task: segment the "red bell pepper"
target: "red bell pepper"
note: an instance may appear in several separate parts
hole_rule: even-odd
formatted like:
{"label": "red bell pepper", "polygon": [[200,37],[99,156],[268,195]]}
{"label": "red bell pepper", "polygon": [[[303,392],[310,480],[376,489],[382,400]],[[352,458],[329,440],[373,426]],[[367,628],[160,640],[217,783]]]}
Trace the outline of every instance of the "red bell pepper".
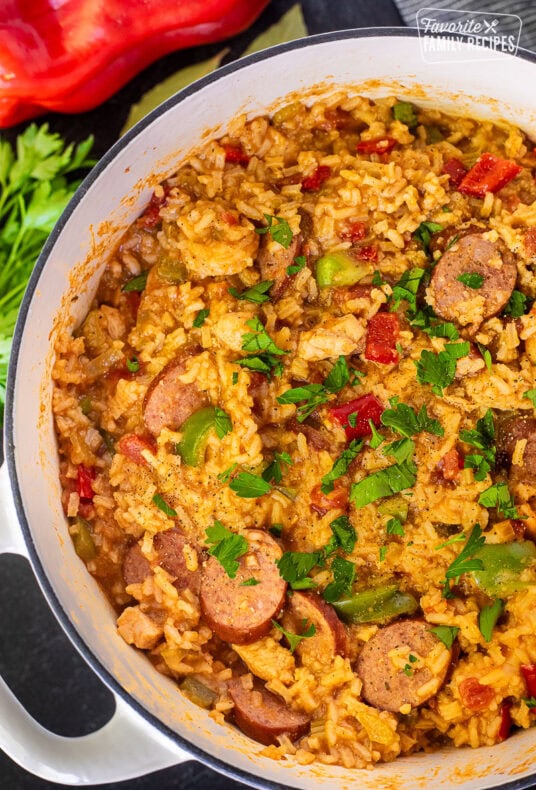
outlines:
{"label": "red bell pepper", "polygon": [[463,705],[474,711],[484,710],[490,705],[496,694],[491,687],[480,683],[476,677],[470,677],[465,679],[459,684],[458,688]]}
{"label": "red bell pepper", "polygon": [[370,319],[368,326],[365,353],[366,360],[374,361],[384,364],[391,364],[399,361],[399,355],[396,349],[396,345],[399,335],[400,329],[398,316],[393,313],[387,313],[379,312]]}
{"label": "red bell pepper", "polygon": [[500,708],[501,720],[498,733],[498,737],[500,741],[506,740],[509,737],[512,725],[512,720],[511,713],[512,703],[508,701],[502,701]]}
{"label": "red bell pepper", "polygon": [[355,248],[355,253],[356,257],[361,260],[368,260],[374,262],[376,262],[378,258],[378,247],[372,245]]}
{"label": "red bell pepper", "polygon": [[92,483],[96,476],[95,470],[80,464],[77,471],[77,492],[80,498],[84,500],[93,500],[94,494]]}
{"label": "red bell pepper", "polygon": [[370,140],[363,140],[356,144],[356,149],[358,153],[367,154],[383,154],[388,153],[396,146],[398,141],[391,137],[381,137]]}
{"label": "red bell pepper", "polygon": [[354,243],[358,242],[364,239],[367,233],[367,229],[365,223],[361,221],[357,221],[349,224],[346,230],[341,233],[341,238],[346,241],[350,241]]}
{"label": "red bell pepper", "polygon": [[516,176],[523,168],[516,163],[508,160],[503,160],[489,153],[484,153],[464,177],[457,188],[461,193],[477,197],[484,197],[487,192],[497,192]]}
{"label": "red bell pepper", "polygon": [[536,697],[536,664],[531,664],[529,665],[521,665],[520,669],[525,681],[527,687],[528,697]]}
{"label": "red bell pepper", "polygon": [[[377,428],[380,424],[380,419],[384,408],[379,400],[373,394],[368,394],[343,404],[329,408],[329,412],[332,418],[341,424],[345,430],[346,436],[349,441],[371,435],[371,429],[369,423],[369,419]],[[349,416],[356,414],[354,426],[349,421]]]}
{"label": "red bell pepper", "polygon": [[225,152],[225,161],[228,163],[235,163],[243,165],[247,165],[250,160],[250,156],[246,154],[240,146],[223,145]]}
{"label": "red bell pepper", "polygon": [[329,178],[331,174],[331,168],[327,166],[318,166],[312,175],[307,177],[302,180],[302,189],[305,191],[317,191],[321,187],[323,182]]}
{"label": "red bell pepper", "polygon": [[443,167],[442,173],[449,175],[450,183],[457,188],[467,173],[467,170],[463,163],[458,159],[453,157],[446,162]]}
{"label": "red bell pepper", "polygon": [[92,0],[64,0],[52,3],[48,0],[5,0],[0,6],[0,127],[7,127],[50,110],[73,113],[85,111],[103,102],[136,74],[158,58],[177,49],[204,44],[230,37],[247,28],[258,16],[270,0],[184,0],[180,2],[165,0],[108,0],[104,3],[96,3]]}
{"label": "red bell pepper", "polygon": [[335,485],[332,491],[326,494],[322,493],[320,484],[314,487],[311,492],[311,501],[310,508],[322,516],[330,510],[336,509],[345,510],[348,503],[348,489],[341,485]]}

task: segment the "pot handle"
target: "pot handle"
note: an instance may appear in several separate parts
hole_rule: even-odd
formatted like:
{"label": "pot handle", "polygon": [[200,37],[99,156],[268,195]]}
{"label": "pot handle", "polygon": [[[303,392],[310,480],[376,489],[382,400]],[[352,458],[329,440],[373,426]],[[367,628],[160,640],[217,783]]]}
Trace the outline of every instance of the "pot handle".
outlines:
{"label": "pot handle", "polygon": [[[0,676],[0,747],[12,760],[31,773],[51,782],[78,786],[100,784],[130,779],[192,759],[191,756],[150,725],[119,697],[115,695],[115,712],[109,722],[96,732],[80,737],[69,738],[57,735],[47,730],[31,717]],[[10,488],[6,463],[0,469],[0,553],[15,553],[29,557],[18,524]]]}

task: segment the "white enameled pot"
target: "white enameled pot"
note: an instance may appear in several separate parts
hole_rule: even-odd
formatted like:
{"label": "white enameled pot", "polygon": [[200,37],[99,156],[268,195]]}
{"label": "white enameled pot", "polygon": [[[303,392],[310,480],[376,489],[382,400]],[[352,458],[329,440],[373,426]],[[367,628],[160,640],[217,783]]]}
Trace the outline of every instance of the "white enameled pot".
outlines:
{"label": "white enameled pot", "polygon": [[107,256],[121,234],[147,203],[154,184],[175,170],[185,155],[209,134],[221,134],[238,113],[260,114],[298,96],[306,98],[342,87],[374,97],[391,94],[452,112],[514,121],[536,139],[536,58],[529,53],[513,56],[451,58],[436,66],[423,61],[418,36],[401,29],[367,29],[320,35],[264,51],[224,68],[179,93],[148,116],[114,146],[83,183],[52,234],[38,262],[26,294],[16,332],[9,377],[5,441],[7,463],[0,475],[0,551],[15,551],[28,557],[50,606],[73,643],[116,696],[116,714],[102,730],[82,738],[64,739],[47,732],[31,719],[0,680],[0,748],[28,770],[49,780],[79,785],[126,779],[189,759],[197,759],[252,786],[340,790],[346,788],[415,790],[433,785],[448,788],[527,787],[536,768],[536,729],[520,732],[494,748],[448,750],[439,754],[418,754],[365,772],[320,765],[303,767],[291,760],[276,762],[257,755],[261,748],[230,726],[220,726],[178,692],[175,683],[155,671],[145,656],[125,644],[116,632],[114,613],[74,551],[61,506],[56,449],[51,412],[51,345],[60,313],[80,319],[86,312]]}

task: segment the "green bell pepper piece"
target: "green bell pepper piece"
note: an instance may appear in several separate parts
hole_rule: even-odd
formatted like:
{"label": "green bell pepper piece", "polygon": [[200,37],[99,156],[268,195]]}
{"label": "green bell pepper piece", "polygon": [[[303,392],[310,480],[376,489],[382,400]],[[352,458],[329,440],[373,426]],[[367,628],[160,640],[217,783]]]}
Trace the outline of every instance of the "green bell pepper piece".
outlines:
{"label": "green bell pepper piece", "polygon": [[484,569],[472,571],[473,578],[478,587],[491,596],[502,596],[514,593],[531,586],[535,582],[523,581],[519,578],[523,570],[536,560],[536,545],[531,541],[522,541],[503,544],[485,544],[475,553],[474,558],[481,560]]}
{"label": "green bell pepper piece", "polygon": [[96,554],[96,548],[90,530],[90,526],[89,522],[79,516],[75,523],[69,529],[75,550],[77,555],[86,563],[95,558]]}
{"label": "green bell pepper piece", "polygon": [[403,614],[413,614],[419,605],[412,594],[401,592],[395,584],[359,591],[348,597],[331,603],[337,612],[343,619],[352,623],[384,623]]}
{"label": "green bell pepper piece", "polygon": [[403,524],[406,520],[408,515],[409,503],[402,495],[396,495],[387,499],[386,499],[378,505],[378,513],[381,515],[389,515],[398,518]]}
{"label": "green bell pepper piece", "polygon": [[186,465],[194,467],[200,466],[203,462],[210,431],[215,428],[216,414],[216,409],[212,406],[208,406],[200,409],[193,413],[182,425],[182,431],[183,435],[181,440],[177,445],[176,449]]}
{"label": "green bell pepper piece", "polygon": [[372,273],[372,267],[368,264],[359,262],[343,251],[338,251],[323,256],[317,260],[315,275],[317,283],[320,288],[333,287],[345,287],[354,285],[367,275]]}

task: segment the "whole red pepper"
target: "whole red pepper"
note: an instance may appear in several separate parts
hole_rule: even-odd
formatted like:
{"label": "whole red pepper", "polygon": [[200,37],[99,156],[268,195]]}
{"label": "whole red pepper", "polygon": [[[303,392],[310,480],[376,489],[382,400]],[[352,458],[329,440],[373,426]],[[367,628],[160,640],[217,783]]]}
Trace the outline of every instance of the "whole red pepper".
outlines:
{"label": "whole red pepper", "polygon": [[184,0],[178,3],[167,0],[108,0],[104,3],[97,3],[93,0],[65,0],[53,3],[48,0],[4,0],[0,5],[0,127],[7,127],[50,110],[71,113],[78,113],[97,106],[153,61],[174,50],[212,42],[233,36],[248,27],[270,0]]}

